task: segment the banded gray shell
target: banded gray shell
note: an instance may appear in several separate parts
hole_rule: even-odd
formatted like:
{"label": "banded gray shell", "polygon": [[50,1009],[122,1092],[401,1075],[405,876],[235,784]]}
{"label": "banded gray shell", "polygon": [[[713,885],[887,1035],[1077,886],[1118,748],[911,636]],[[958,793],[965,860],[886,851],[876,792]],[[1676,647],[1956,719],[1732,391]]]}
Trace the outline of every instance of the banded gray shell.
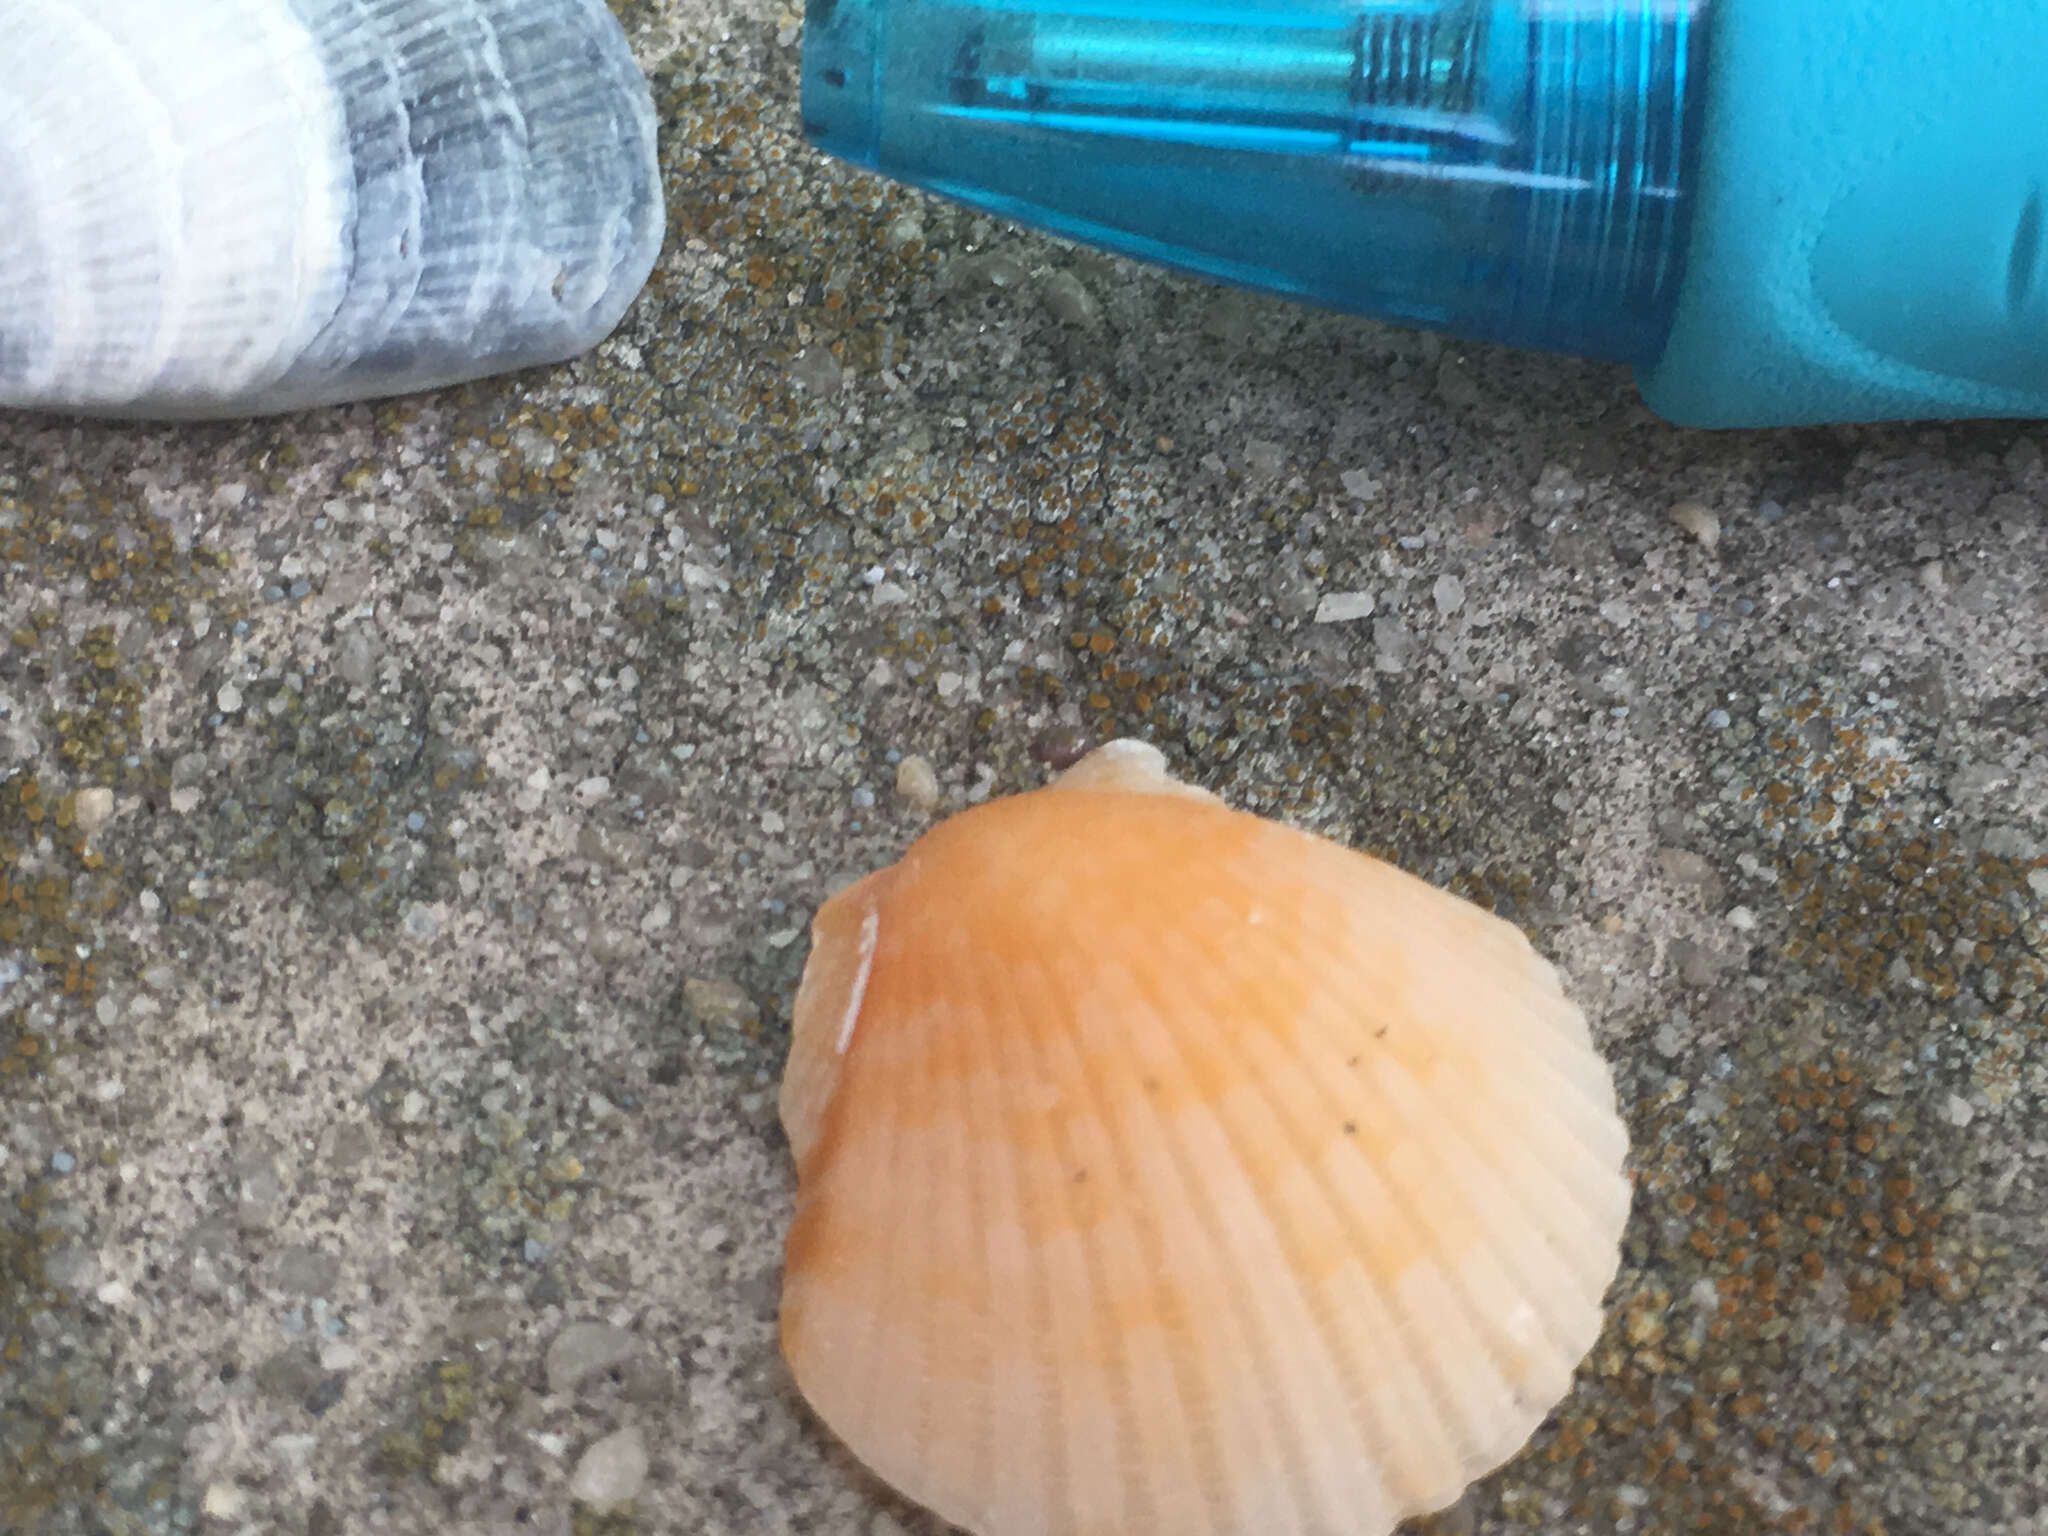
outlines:
{"label": "banded gray shell", "polygon": [[604,0],[0,0],[0,402],[0,406],[137,418],[237,417],[405,393],[572,357],[617,325],[653,268],[665,226],[650,90]]}

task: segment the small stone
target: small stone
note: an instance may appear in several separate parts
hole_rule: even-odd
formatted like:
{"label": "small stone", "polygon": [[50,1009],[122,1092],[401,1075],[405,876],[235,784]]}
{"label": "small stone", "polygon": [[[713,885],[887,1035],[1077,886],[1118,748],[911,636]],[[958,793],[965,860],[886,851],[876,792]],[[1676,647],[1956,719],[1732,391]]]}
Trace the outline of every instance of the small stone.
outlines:
{"label": "small stone", "polygon": [[1378,499],[1384,491],[1383,482],[1362,468],[1341,472],[1340,482],[1346,494],[1359,501],[1373,501]]}
{"label": "small stone", "polygon": [[807,348],[791,362],[788,375],[794,383],[811,395],[828,396],[839,391],[845,372],[829,349],[821,345]]}
{"label": "small stone", "polygon": [[1467,408],[1478,405],[1482,397],[1478,382],[1461,357],[1446,353],[1439,365],[1435,381],[1436,393],[1446,404],[1454,408]]}
{"label": "small stone", "polygon": [[271,1264],[267,1280],[271,1287],[288,1295],[307,1299],[334,1296],[340,1278],[340,1261],[336,1256],[311,1245],[296,1245],[283,1251]]}
{"label": "small stone", "polygon": [[689,977],[683,983],[684,1002],[699,1029],[706,1037],[731,1042],[732,1037],[757,1038],[760,1032],[759,1010],[746,991],[735,982],[725,978]]}
{"label": "small stone", "polygon": [[1748,907],[1739,905],[1730,909],[1726,914],[1726,921],[1739,932],[1749,932],[1755,929],[1758,921],[1754,912]]}
{"label": "small stone", "polygon": [[2029,887],[2037,897],[2048,900],[2048,868],[2037,868],[2029,872],[2027,879]]}
{"label": "small stone", "polygon": [[1713,553],[1717,547],[1721,531],[1720,519],[1713,509],[1698,501],[1684,500],[1672,506],[1667,516],[1674,525],[1694,538],[1708,553]]}
{"label": "small stone", "polygon": [[1285,446],[1277,441],[1255,438],[1246,441],[1244,448],[1244,460],[1247,468],[1252,474],[1274,478],[1284,471],[1287,463],[1287,454]]}
{"label": "small stone", "polygon": [[353,686],[366,686],[374,679],[377,660],[377,653],[373,639],[359,627],[352,627],[343,636],[338,647],[336,670],[343,680]]}
{"label": "small stone", "polygon": [[1975,1111],[1968,1101],[1958,1095],[1951,1093],[1947,1097],[1944,1107],[1945,1116],[1951,1124],[1959,1128],[1967,1127],[1974,1118]]}
{"label": "small stone", "polygon": [[564,1328],[549,1345],[543,1365],[549,1393],[556,1396],[572,1393],[590,1376],[616,1368],[634,1355],[641,1347],[638,1340],[624,1329],[599,1321],[579,1321]]}
{"label": "small stone", "polygon": [[1666,878],[1676,883],[1703,887],[1715,883],[1716,877],[1711,863],[1698,853],[1678,847],[1664,847],[1659,850],[1658,857],[1659,866]]}
{"label": "small stone", "polygon": [[243,694],[235,683],[230,682],[223,685],[217,692],[216,701],[219,710],[224,714],[232,714],[241,710],[244,702]]}
{"label": "small stone", "polygon": [[1544,466],[1531,493],[1532,502],[1540,512],[1554,512],[1582,501],[1586,493],[1570,470],[1561,464],[1552,463]]}
{"label": "small stone", "polygon": [[1057,772],[1062,772],[1080,760],[1095,744],[1088,732],[1071,725],[1054,725],[1039,733],[1032,741],[1029,750],[1033,759]]}
{"label": "small stone", "polygon": [[246,1503],[245,1493],[231,1482],[220,1480],[208,1485],[202,1497],[201,1512],[212,1519],[227,1521],[240,1518]]}
{"label": "small stone", "polygon": [[82,1243],[68,1242],[53,1247],[42,1257],[42,1275],[51,1285],[74,1295],[83,1293],[98,1283],[100,1272],[99,1256],[93,1249]]}
{"label": "small stone", "polygon": [[1716,984],[1731,962],[1728,956],[1686,939],[1678,938],[1670,942],[1670,957],[1682,980],[1687,986],[1699,989],[1711,988]]}
{"label": "small stone", "polygon": [[337,1372],[322,1378],[303,1400],[303,1406],[310,1415],[318,1417],[340,1402],[345,1393],[347,1377],[345,1373]]}
{"label": "small stone", "polygon": [[642,917],[639,927],[642,934],[650,936],[665,931],[670,925],[673,918],[673,909],[667,902],[659,902]]}
{"label": "small stone", "polygon": [[259,1363],[253,1373],[254,1384],[266,1395],[285,1401],[303,1401],[319,1388],[323,1378],[319,1365],[313,1355],[304,1346],[289,1346]]}
{"label": "small stone", "polygon": [[636,1499],[648,1473],[648,1457],[643,1435],[637,1427],[627,1427],[593,1443],[584,1453],[570,1479],[571,1497],[600,1513],[607,1513]]}
{"label": "small stone", "polygon": [[193,786],[173,788],[170,798],[171,808],[180,815],[190,815],[201,803],[201,791]]}
{"label": "small stone", "polygon": [[1063,324],[1085,328],[1094,326],[1099,314],[1099,307],[1092,293],[1078,276],[1065,269],[1058,269],[1047,275],[1040,283],[1040,296],[1048,311]]}
{"label": "small stone", "polygon": [[578,783],[575,790],[578,800],[587,807],[603,801],[609,796],[611,787],[609,779],[603,775],[588,777]]}
{"label": "small stone", "polygon": [[73,811],[74,826],[83,836],[92,837],[105,827],[112,817],[114,810],[114,797],[111,789],[101,786],[96,786],[80,790],[75,797]]}
{"label": "small stone", "polygon": [[1412,657],[1415,647],[1414,637],[1407,628],[1391,617],[1382,617],[1374,621],[1375,666],[1382,672],[1398,673],[1404,670]]}
{"label": "small stone", "polygon": [[1326,594],[1320,599],[1314,613],[1313,622],[1320,624],[1352,622],[1370,617],[1376,606],[1373,594],[1367,590]]}
{"label": "small stone", "polygon": [[923,756],[912,754],[904,757],[897,765],[895,787],[897,795],[912,807],[928,815],[940,805],[940,788],[933,765]]}
{"label": "small stone", "polygon": [[287,1195],[284,1179],[274,1158],[264,1153],[254,1153],[237,1160],[232,1170],[236,1182],[238,1223],[246,1232],[268,1229],[278,1219]]}
{"label": "small stone", "polygon": [[1982,799],[1994,792],[2005,788],[2011,783],[2012,775],[2008,770],[1996,764],[1976,762],[1964,764],[1949,780],[1945,790],[1952,803],[1962,805]]}
{"label": "small stone", "polygon": [[1452,574],[1446,574],[1437,578],[1432,589],[1432,599],[1440,614],[1447,616],[1457,613],[1465,603],[1465,588],[1460,578]]}

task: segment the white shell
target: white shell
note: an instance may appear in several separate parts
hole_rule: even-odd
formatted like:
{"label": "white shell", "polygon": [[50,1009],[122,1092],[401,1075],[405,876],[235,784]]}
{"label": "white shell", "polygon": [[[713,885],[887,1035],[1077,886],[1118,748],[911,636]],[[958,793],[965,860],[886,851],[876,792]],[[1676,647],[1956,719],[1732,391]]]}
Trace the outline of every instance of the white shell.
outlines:
{"label": "white shell", "polygon": [[0,0],[0,406],[158,419],[248,415],[407,392],[572,357],[616,326],[651,270],[665,228],[648,84],[603,0]]}

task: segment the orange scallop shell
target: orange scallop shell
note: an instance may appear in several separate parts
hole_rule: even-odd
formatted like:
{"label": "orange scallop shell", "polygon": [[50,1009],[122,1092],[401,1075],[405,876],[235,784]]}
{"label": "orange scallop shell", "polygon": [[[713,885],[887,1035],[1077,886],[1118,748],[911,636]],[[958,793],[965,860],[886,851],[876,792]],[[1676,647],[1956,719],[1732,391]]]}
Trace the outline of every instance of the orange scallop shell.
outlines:
{"label": "orange scallop shell", "polygon": [[833,1431],[880,1477],[961,1527],[994,1536],[1378,1536],[1406,1516],[1442,1506],[1520,1446],[1569,1387],[1575,1365],[1597,1336],[1630,1196],[1610,1074],[1553,973],[1512,926],[1383,863],[1173,784],[1152,748],[1113,742],[1049,789],[996,801],[948,820],[818,911],[780,1106],[800,1175],[781,1314],[783,1346],[801,1390]]}

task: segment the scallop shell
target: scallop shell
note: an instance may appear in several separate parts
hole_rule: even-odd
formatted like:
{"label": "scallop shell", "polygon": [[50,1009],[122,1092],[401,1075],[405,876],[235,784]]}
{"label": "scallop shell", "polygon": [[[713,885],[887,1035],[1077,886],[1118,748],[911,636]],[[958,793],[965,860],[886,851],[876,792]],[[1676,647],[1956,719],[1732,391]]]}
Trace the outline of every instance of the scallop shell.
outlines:
{"label": "scallop shell", "polygon": [[800,1176],[781,1314],[783,1347],[801,1390],[832,1430],[879,1476],[959,1526],[991,1536],[1378,1536],[1406,1516],[1439,1507],[1520,1447],[1558,1400],[1598,1332],[1631,1195],[1610,1073],[1552,971],[1511,925],[1378,861],[1173,785],[1150,747],[1115,742],[1048,789],[986,804],[938,825],[893,865],[835,895],[817,913],[780,1106]]}
{"label": "scallop shell", "polygon": [[603,0],[0,0],[0,351],[0,405],[90,414],[163,418],[250,415],[419,390],[576,355],[615,327],[650,272],[665,228],[649,88]]}

